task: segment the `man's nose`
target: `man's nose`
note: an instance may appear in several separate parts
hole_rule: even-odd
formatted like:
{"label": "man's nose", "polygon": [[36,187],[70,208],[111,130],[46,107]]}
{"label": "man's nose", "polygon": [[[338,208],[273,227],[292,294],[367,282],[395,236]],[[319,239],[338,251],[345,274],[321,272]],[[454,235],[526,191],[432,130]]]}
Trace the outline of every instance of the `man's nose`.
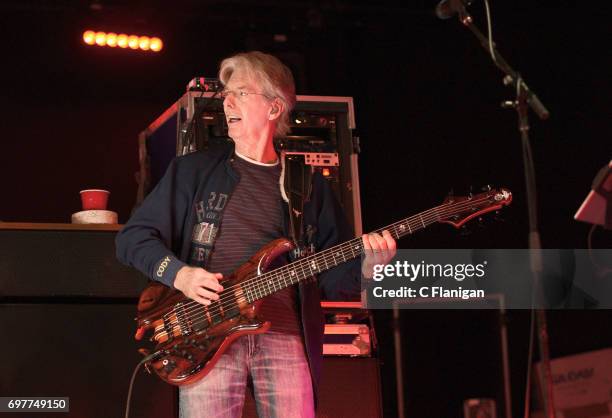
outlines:
{"label": "man's nose", "polygon": [[225,94],[225,98],[223,100],[223,104],[227,104],[226,103],[232,106],[234,106],[236,103],[236,95],[233,91],[229,91]]}
{"label": "man's nose", "polygon": [[223,103],[224,107],[226,107],[233,108],[235,104],[235,100],[234,95],[230,93],[224,98]]}

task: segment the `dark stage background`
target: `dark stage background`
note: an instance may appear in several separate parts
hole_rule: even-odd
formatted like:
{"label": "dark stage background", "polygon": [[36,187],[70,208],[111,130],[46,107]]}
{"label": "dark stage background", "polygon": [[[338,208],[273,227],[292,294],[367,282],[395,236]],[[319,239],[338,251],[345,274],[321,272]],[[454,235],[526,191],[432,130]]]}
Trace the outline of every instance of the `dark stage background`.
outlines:
{"label": "dark stage background", "polygon": [[[499,104],[514,93],[501,84],[502,77],[474,37],[455,20],[441,21],[432,14],[437,1],[390,2],[338,1],[120,1],[40,1],[2,1],[0,27],[2,43],[1,194],[0,220],[14,222],[70,222],[70,215],[80,209],[79,189],[102,188],[111,190],[109,205],[125,223],[136,197],[137,134],[183,94],[187,82],[195,76],[215,76],[220,59],[237,51],[258,49],[277,54],[294,70],[298,94],[354,96],[361,145],[360,166],[364,229],[369,230],[440,203],[450,188],[457,194],[488,184],[512,189],[515,199],[500,220],[476,227],[467,236],[439,225],[399,243],[402,248],[524,248],[527,244],[527,223],[521,150],[515,112],[501,109]],[[570,2],[492,1],[493,33],[501,53],[519,71],[552,114],[544,123],[531,114],[531,135],[536,170],[542,242],[546,248],[585,248],[589,225],[573,221],[573,215],[587,194],[596,172],[612,158],[609,39],[612,35],[609,20],[595,6]],[[574,353],[611,345],[610,331],[601,318],[608,312],[550,313],[552,356]],[[84,46],[81,32],[90,28],[160,35],[166,44],[159,54]],[[515,415],[521,413],[528,329],[526,312],[510,312],[510,351]],[[382,360],[385,415],[395,414],[394,369],[389,312],[376,312]],[[425,326],[417,333],[405,328],[403,340],[426,339],[432,347],[447,344],[470,346],[468,340],[450,340]],[[476,1],[470,9],[478,26],[485,32],[484,4]],[[594,245],[610,247],[610,232],[595,231]],[[441,387],[432,390],[432,403],[445,397]],[[274,42],[277,34],[286,35],[286,42]],[[414,376],[427,374],[426,363]]]}

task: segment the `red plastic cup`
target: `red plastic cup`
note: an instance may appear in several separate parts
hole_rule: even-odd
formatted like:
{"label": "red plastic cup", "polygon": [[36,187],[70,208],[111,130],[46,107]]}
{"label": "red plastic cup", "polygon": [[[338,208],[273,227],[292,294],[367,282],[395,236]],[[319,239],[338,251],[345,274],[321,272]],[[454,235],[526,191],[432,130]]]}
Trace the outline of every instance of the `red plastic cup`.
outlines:
{"label": "red plastic cup", "polygon": [[110,193],[109,191],[100,189],[88,189],[80,191],[81,200],[83,210],[106,210],[107,207],[108,197]]}

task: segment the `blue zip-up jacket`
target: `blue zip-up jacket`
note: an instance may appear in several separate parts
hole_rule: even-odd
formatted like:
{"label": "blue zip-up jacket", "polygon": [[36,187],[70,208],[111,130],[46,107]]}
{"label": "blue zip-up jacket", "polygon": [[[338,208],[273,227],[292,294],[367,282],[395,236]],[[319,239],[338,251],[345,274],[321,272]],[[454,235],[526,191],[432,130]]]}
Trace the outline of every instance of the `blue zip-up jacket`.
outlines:
{"label": "blue zip-up jacket", "polygon": [[[173,283],[178,270],[210,249],[194,240],[194,227],[204,219],[214,224],[214,228],[221,227],[219,208],[223,206],[220,202],[229,198],[240,178],[232,168],[230,162],[234,153],[233,142],[226,145],[176,158],[170,164],[164,176],[132,216],[116,237],[117,258],[123,263],[136,268],[150,278],[173,288]],[[322,348],[324,324],[320,301],[320,294],[331,300],[347,300],[359,298],[360,288],[360,260],[353,260],[320,274],[318,282],[309,280],[300,282],[298,292],[301,321],[314,388],[316,395],[322,362]],[[310,200],[304,204],[304,227],[309,225],[315,228],[314,245],[317,252],[353,238],[343,213],[329,185],[323,176],[315,172]],[[287,203],[279,202],[283,207],[284,235],[288,236],[289,227],[288,208]]]}

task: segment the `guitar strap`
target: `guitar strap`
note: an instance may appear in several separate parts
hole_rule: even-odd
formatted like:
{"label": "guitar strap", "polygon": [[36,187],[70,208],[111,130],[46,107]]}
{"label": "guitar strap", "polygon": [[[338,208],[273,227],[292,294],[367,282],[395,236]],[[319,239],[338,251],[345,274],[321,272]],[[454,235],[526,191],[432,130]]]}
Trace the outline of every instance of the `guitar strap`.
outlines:
{"label": "guitar strap", "polygon": [[289,209],[289,229],[290,237],[297,248],[294,254],[295,258],[306,251],[307,252],[312,243],[313,233],[312,228],[308,228],[305,241],[303,235],[304,226],[303,223],[303,213],[304,203],[309,201],[312,187],[312,170],[311,166],[306,164],[304,155],[296,154],[288,154],[282,151],[281,156],[282,172],[280,180],[283,199],[288,203]]}

